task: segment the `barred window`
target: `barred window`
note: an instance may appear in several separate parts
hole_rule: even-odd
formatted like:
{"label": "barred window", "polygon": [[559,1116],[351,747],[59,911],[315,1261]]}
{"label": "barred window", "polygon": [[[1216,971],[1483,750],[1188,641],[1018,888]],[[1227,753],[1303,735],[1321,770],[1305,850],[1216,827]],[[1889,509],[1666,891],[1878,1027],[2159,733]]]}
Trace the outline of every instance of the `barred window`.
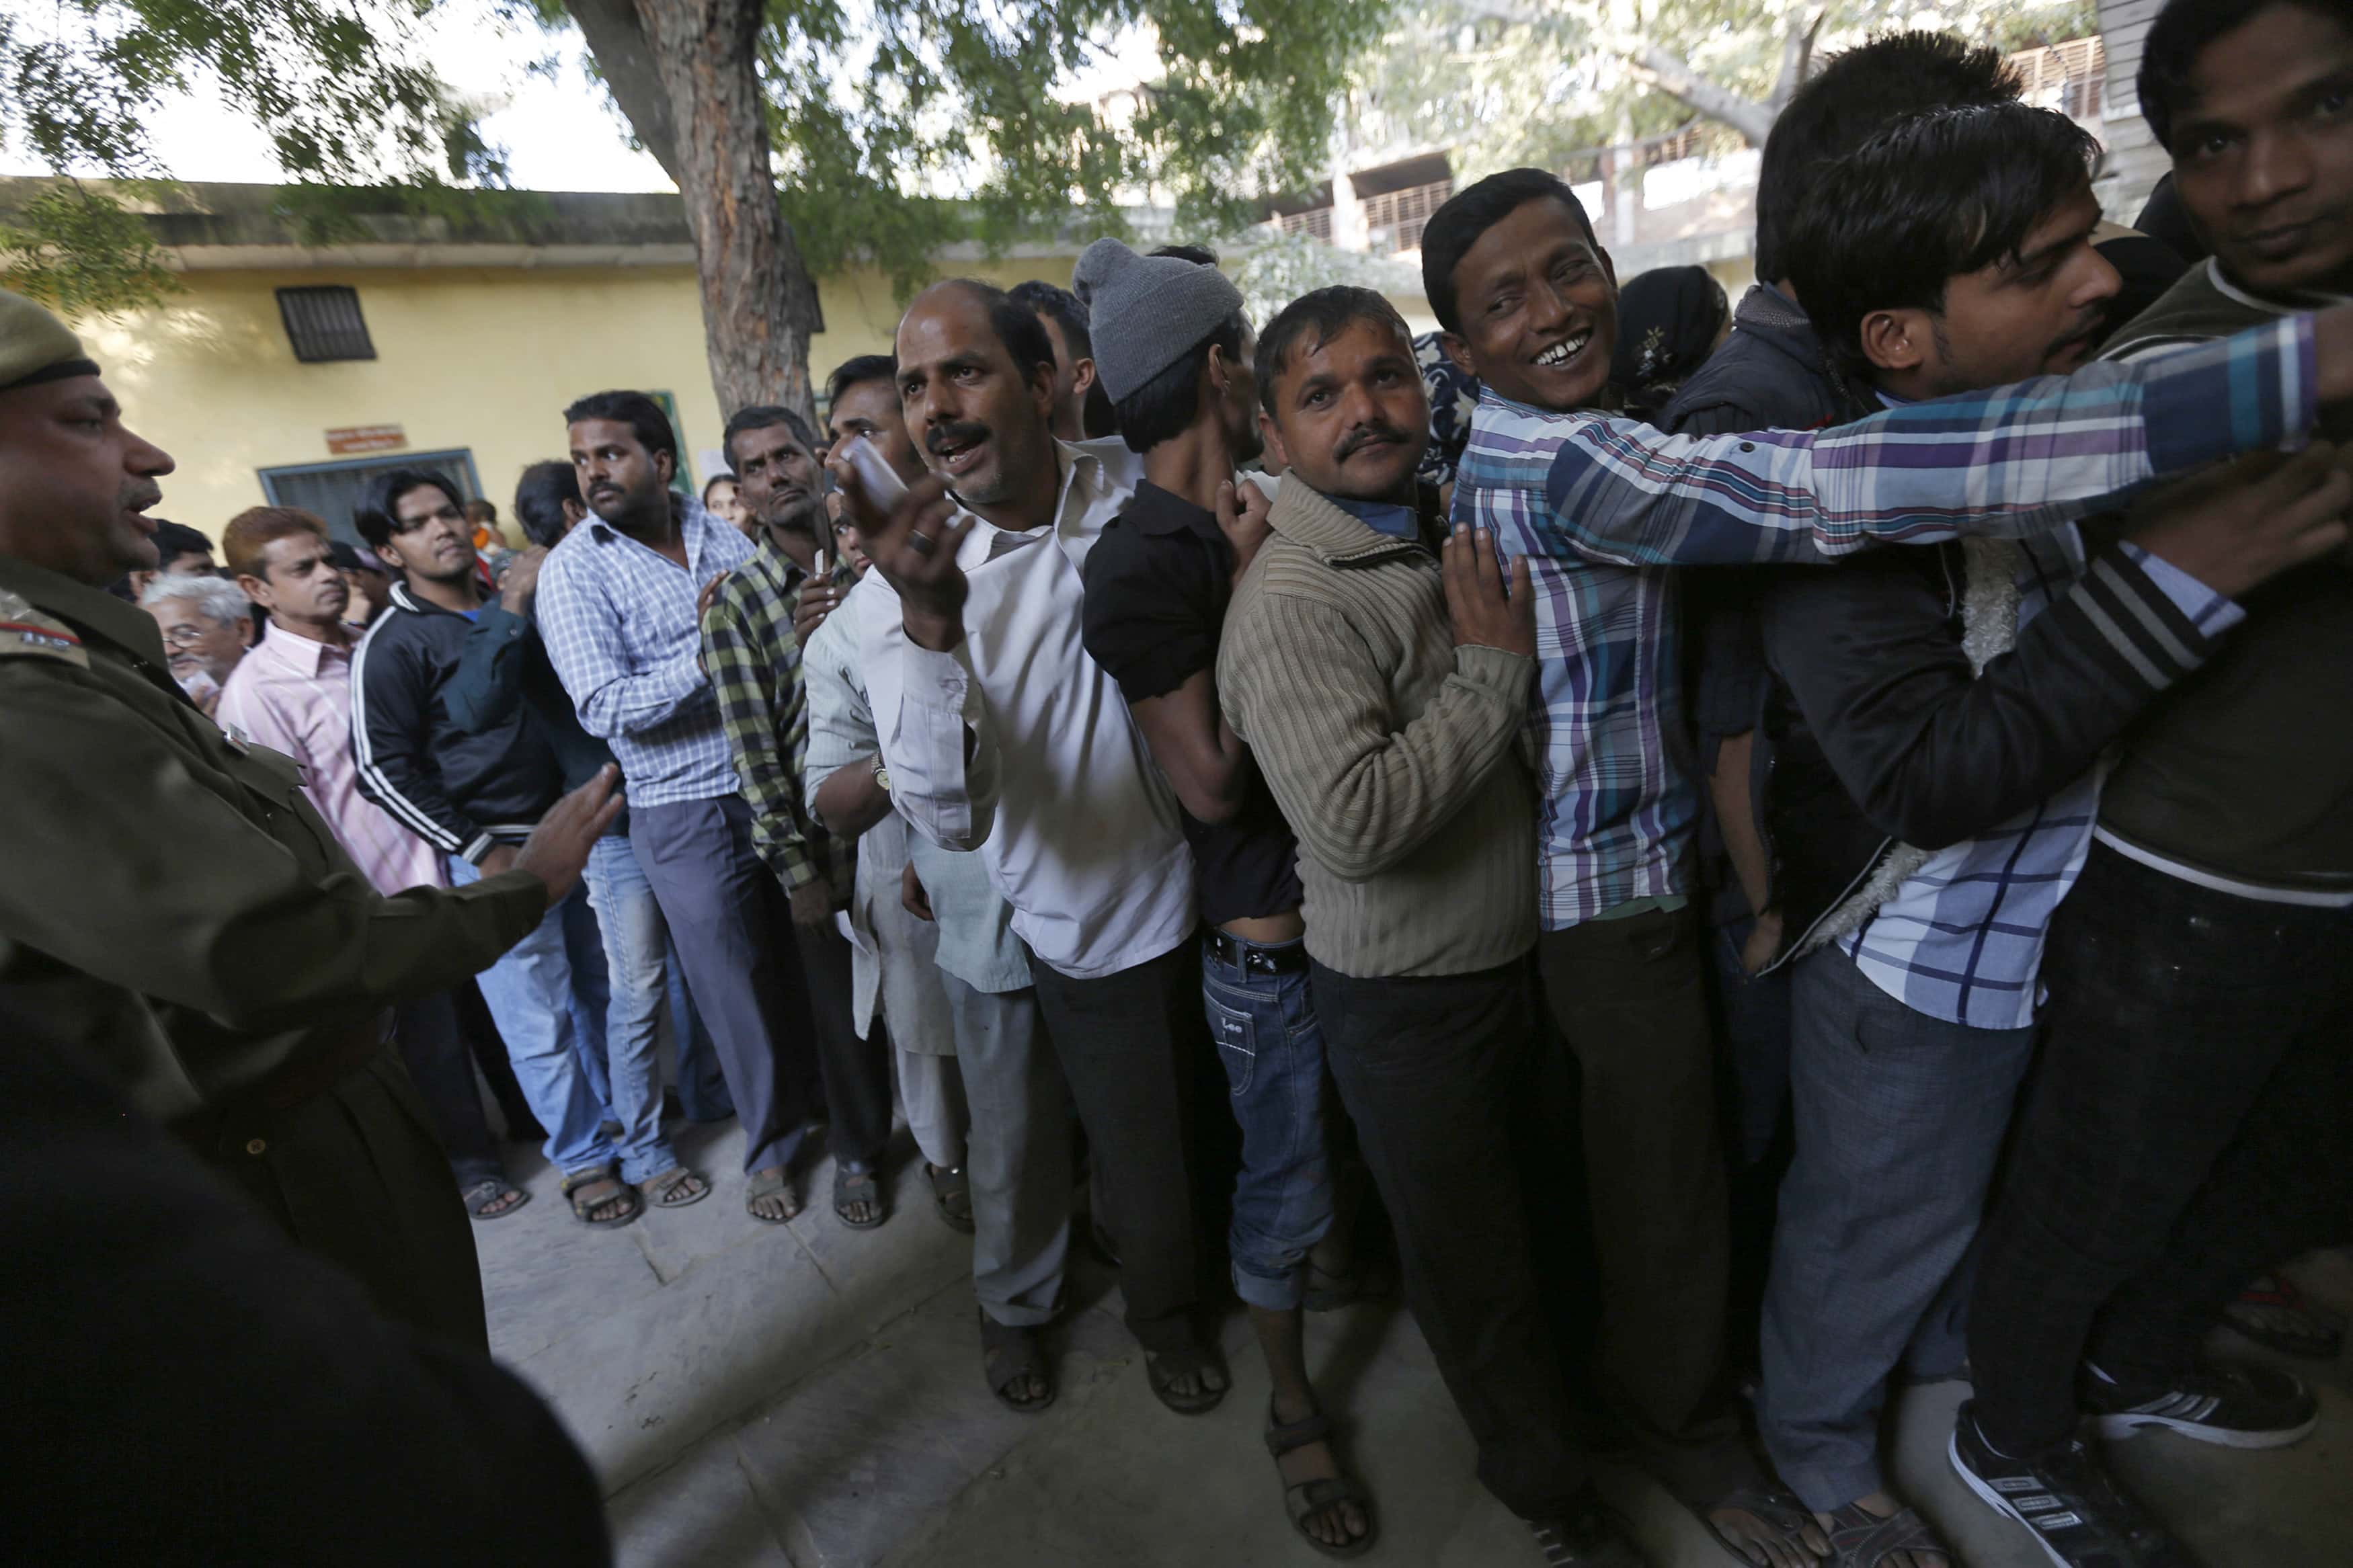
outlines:
{"label": "barred window", "polygon": [[377,358],[364,319],[355,289],[344,285],[280,288],[275,291],[286,331],[297,360],[303,363]]}

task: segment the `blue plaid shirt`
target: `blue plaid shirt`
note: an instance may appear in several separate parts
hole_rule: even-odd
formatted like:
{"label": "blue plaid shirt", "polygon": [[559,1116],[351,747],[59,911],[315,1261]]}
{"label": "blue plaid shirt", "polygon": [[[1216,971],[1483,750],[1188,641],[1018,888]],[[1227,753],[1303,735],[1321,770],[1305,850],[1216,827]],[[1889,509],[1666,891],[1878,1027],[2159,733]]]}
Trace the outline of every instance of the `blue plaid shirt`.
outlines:
{"label": "blue plaid shirt", "polygon": [[[2021,1028],[2033,1023],[2040,999],[2039,967],[2050,921],[2084,868],[2094,826],[2102,770],[2095,768],[2039,804],[1991,830],[1935,852],[1864,924],[1835,943],[1875,985],[1915,1011],[1951,1022],[1990,1030]],[[2088,571],[2079,536],[2073,527],[2026,542],[2016,573],[2021,629]],[[2127,542],[2120,547],[2203,636],[2214,637],[2245,617],[2240,606],[2170,564]]]}
{"label": "blue plaid shirt", "polygon": [[634,807],[736,795],[740,786],[712,684],[701,666],[696,600],[709,580],[748,561],[754,549],[742,532],[682,496],[686,568],[592,516],[575,526],[547,557],[537,583],[536,613],[550,658],[587,731],[607,741],[622,769],[629,802]]}
{"label": "blue plaid shirt", "polygon": [[1545,929],[1567,928],[1637,898],[1679,894],[1698,799],[1683,746],[1674,565],[1826,561],[1873,542],[1933,542],[1969,532],[2023,537],[2051,531],[2148,480],[2302,434],[2316,416],[2312,321],[2296,317],[2177,355],[2137,364],[2094,363],[2073,374],[1898,408],[1834,430],[1689,437],[1588,412],[1553,414],[1484,394],[1458,475],[1454,518],[1493,530],[1503,553],[1531,558],[1540,676],[1531,720],[1544,799],[1539,820],[1540,910]]}

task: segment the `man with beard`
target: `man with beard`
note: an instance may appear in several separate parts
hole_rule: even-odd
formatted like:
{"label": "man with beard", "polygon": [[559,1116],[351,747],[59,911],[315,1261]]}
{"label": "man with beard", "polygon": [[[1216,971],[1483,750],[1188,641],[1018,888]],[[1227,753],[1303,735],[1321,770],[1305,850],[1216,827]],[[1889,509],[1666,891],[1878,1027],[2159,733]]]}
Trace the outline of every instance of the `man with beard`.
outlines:
{"label": "man with beard", "polygon": [[628,783],[631,845],[674,939],[691,993],[713,1041],[745,1139],[746,1212],[765,1224],[785,1224],[801,1210],[795,1169],[807,1129],[823,1110],[818,1074],[805,1042],[811,1026],[800,968],[786,934],[789,913],[780,884],[758,856],[716,700],[702,663],[698,597],[753,552],[744,534],[668,487],[678,464],[676,435],[656,403],[639,392],[612,391],[579,399],[565,411],[574,469],[590,514],[550,552],[538,578],[537,614],[549,655],[586,730],[610,744]]}
{"label": "man with beard", "polygon": [[[978,850],[1030,952],[1039,1005],[1096,1156],[1106,1167],[1107,1226],[1118,1249],[1128,1326],[1143,1345],[1154,1394],[1178,1413],[1203,1413],[1222,1399],[1229,1379],[1215,1345],[1195,1321],[1198,1287],[1184,1088],[1201,1042],[1193,870],[1176,801],[1112,680],[1082,645],[1084,561],[1105,526],[1134,497],[1136,458],[1116,441],[1066,445],[1050,435],[1053,352],[1037,318],[988,284],[958,279],[933,286],[912,304],[896,334],[901,406],[934,474],[881,517],[845,461],[833,461],[880,574],[857,595],[859,647],[894,804],[917,831],[949,850]],[[1196,294],[1169,305],[1185,325],[1206,327]],[[1008,1329],[1008,1353],[1035,1355],[1034,1329]]]}
{"label": "man with beard", "polygon": [[253,603],[235,584],[206,573],[198,574],[164,573],[152,580],[139,602],[155,618],[165,643],[173,676],[204,712],[214,713],[225,683],[254,641]]}
{"label": "man with beard", "polygon": [[153,620],[104,591],[125,572],[154,565],[146,517],[173,460],[132,433],[73,333],[30,300],[0,292],[0,798],[10,803],[0,833],[0,999],[69,1040],[296,1239],[356,1275],[390,1315],[480,1352],[488,1350],[480,1278],[463,1211],[413,1087],[386,1046],[387,1008],[455,985],[522,939],[575,884],[589,845],[616,811],[609,774],[559,804],[504,872],[459,893],[430,886],[377,893],[304,796],[300,769],[286,755],[232,738],[195,710],[171,679]]}
{"label": "man with beard", "polygon": [[[1266,534],[1267,492],[1238,471],[1261,453],[1252,335],[1238,291],[1219,272],[1175,258],[1140,258],[1116,239],[1102,239],[1081,256],[1073,280],[1101,333],[1099,366],[1124,443],[1142,456],[1145,476],[1127,509],[1105,530],[1086,564],[1085,638],[1088,652],[1119,684],[1133,716],[1182,804],[1200,900],[1203,1001],[1243,1141],[1229,1237],[1233,1284],[1249,1310],[1273,1385],[1267,1424],[1293,1526],[1322,1551],[1368,1549],[1374,1538],[1368,1498],[1340,1470],[1306,1366],[1303,1328],[1312,1253],[1335,1225],[1334,1184],[1324,1116],[1324,1044],[1309,993],[1295,841],[1249,752],[1220,716],[1214,668],[1229,599]],[[1191,289],[1209,327],[1193,342],[1166,321],[1173,293]]]}
{"label": "man with beard", "polygon": [[[2321,445],[2268,475],[2244,499],[2232,480],[2219,509],[2196,486],[2137,519],[2131,538],[2105,549],[2073,528],[2031,538],[1865,552],[1835,571],[1782,575],[1761,600],[1764,652],[1777,680],[1764,713],[1777,763],[1762,787],[1773,906],[1790,916],[1794,1158],[1784,1183],[1764,1310],[1758,1426],[1778,1470],[1831,1538],[1832,1567],[1948,1568],[1954,1554],[1886,1485],[1878,1419],[1898,1366],[1922,1382],[1962,1375],[1972,1242],[2037,1032],[2043,939],[2089,848],[2100,751],[2210,658],[2243,613],[2232,597],[2338,542],[2348,484]],[[1886,407],[2074,369],[2092,353],[2120,280],[2093,243],[2101,215],[2090,184],[2097,145],[2059,113],[2007,103],[1937,110],[1894,122],[1821,169],[1782,238],[1791,274],[1840,374]]]}
{"label": "man with beard", "polygon": [[[472,733],[450,720],[446,693],[485,601],[466,514],[454,489],[437,474],[403,468],[379,478],[354,520],[366,542],[401,579],[352,658],[353,735],[361,790],[443,856],[452,884],[462,887],[509,866],[517,842],[562,792],[562,768],[547,733],[525,710]],[[532,934],[479,980],[532,1112],[548,1132],[544,1150],[577,1218],[592,1226],[627,1225],[643,1207],[638,1192],[620,1179],[616,1153],[602,1127],[610,1118],[580,1065],[576,1042],[605,1040],[607,992],[601,939],[584,887],[548,911]],[[667,1205],[693,1202],[709,1189],[676,1165],[646,1179],[645,1193]]]}
{"label": "man with beard", "polygon": [[[2196,1560],[2109,1472],[2098,1444],[2150,1426],[2230,1448],[2271,1448],[2300,1441],[2323,1416],[2312,1387],[2273,1363],[2208,1360],[2202,1346],[2222,1304],[2256,1272],[2353,1233],[2353,1175],[2344,1156],[2353,1119],[2353,576],[2341,559],[2299,568],[2248,597],[2248,622],[2197,679],[2130,733],[2105,783],[2086,866],[2051,931],[2052,1005],[2038,1072],[2020,1117],[2002,1196],[1987,1226],[1969,1336],[1976,1396],[1957,1415],[1950,1458],[1965,1482],[2068,1568],[2175,1568]],[[2157,141],[2170,153],[2178,200],[2213,253],[2110,343],[2111,358],[2161,368],[2221,337],[2353,297],[2353,12],[2340,0],[2170,0],[2148,30],[2138,99]],[[2273,1561],[2318,1562],[2343,1552],[2284,1527],[2266,1553]],[[2353,430],[2335,408],[2322,428],[2342,442]]]}
{"label": "man with beard", "polygon": [[[873,1228],[889,1217],[882,1164],[892,1123],[889,1065],[881,1037],[862,1037],[854,1016],[852,949],[835,924],[835,910],[848,905],[855,876],[855,847],[832,837],[811,813],[804,783],[809,723],[795,617],[803,587],[812,583],[829,536],[812,434],[797,414],[780,406],[760,405],[737,411],[724,429],[723,443],[759,540],[753,556],[726,575],[702,615],[702,646],[751,823],[751,845],[786,893],[816,1035],[817,1056],[831,1115],[828,1147],[836,1161],[833,1204],[838,1218],[853,1229]],[[842,565],[826,575],[829,587],[850,580]]]}

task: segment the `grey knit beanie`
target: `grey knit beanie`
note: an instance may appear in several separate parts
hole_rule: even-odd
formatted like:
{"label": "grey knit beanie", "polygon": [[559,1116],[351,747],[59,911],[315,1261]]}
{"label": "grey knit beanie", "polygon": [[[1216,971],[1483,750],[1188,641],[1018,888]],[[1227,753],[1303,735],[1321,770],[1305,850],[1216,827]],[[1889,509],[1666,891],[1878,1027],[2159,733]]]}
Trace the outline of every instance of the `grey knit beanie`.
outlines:
{"label": "grey knit beanie", "polygon": [[1240,293],[1218,268],[1171,258],[1140,257],[1119,240],[1105,237],[1091,244],[1079,258],[1073,272],[1072,289],[1089,309],[1089,330],[1098,377],[1113,402],[1123,401],[1178,361],[1243,308]]}

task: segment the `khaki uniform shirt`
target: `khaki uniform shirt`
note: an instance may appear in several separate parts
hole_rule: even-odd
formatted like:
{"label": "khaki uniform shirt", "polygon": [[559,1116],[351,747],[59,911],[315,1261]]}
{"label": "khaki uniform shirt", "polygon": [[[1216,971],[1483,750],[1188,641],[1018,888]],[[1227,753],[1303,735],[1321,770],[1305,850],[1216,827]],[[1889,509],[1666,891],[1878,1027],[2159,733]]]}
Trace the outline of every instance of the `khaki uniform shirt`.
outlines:
{"label": "khaki uniform shirt", "polygon": [[286,1089],[357,1038],[379,1037],[385,1006],[448,987],[484,968],[533,928],[544,910],[544,888],[526,873],[508,872],[459,890],[418,889],[382,897],[366,882],[302,794],[300,766],[281,753],[234,741],[185,700],[170,675],[156,623],[139,608],[46,570],[0,557],[0,997],[100,1059],[144,1110],[167,1122]]}

